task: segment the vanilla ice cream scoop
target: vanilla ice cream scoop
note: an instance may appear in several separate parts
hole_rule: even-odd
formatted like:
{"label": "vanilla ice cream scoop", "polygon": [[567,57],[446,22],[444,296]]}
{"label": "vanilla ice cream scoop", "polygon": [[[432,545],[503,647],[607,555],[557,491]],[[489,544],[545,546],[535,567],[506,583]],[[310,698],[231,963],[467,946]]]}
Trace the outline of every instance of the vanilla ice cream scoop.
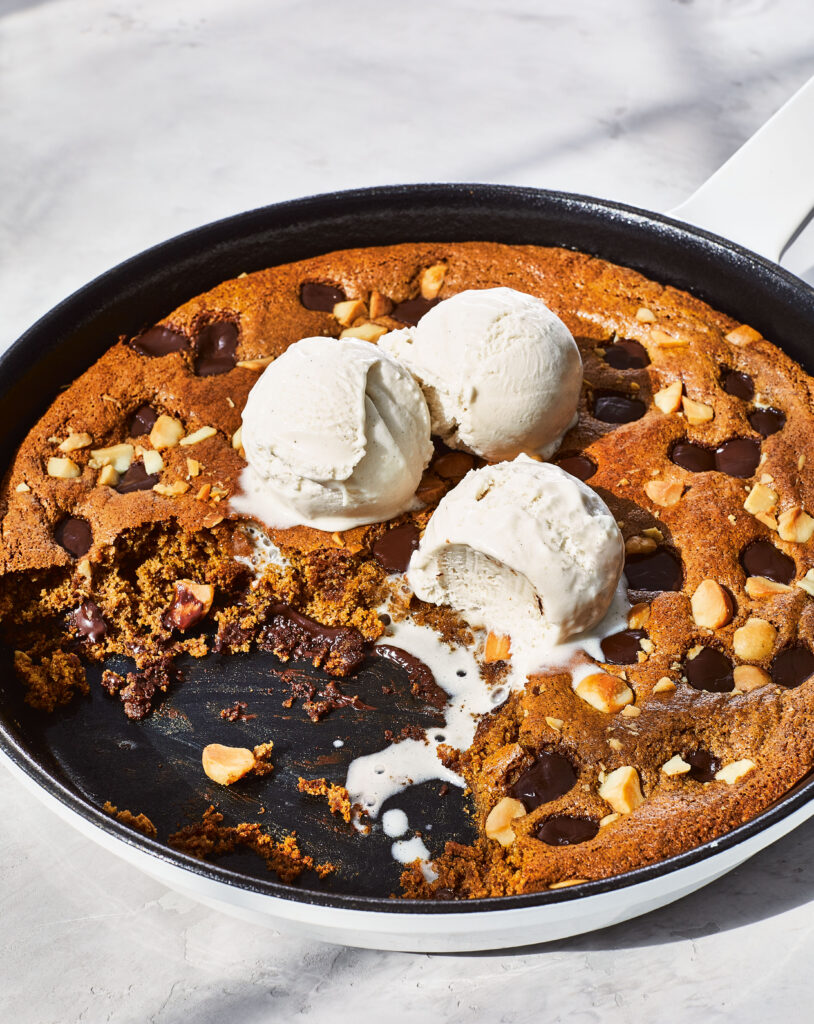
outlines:
{"label": "vanilla ice cream scoop", "polygon": [[521,457],[471,472],[440,501],[409,564],[407,579],[418,597],[429,603],[451,605],[472,627],[481,627],[513,639],[559,643],[598,624],[610,607],[623,567],[625,546],[611,511],[587,485],[555,466]]}
{"label": "vanilla ice cream scoop", "polygon": [[566,431],[574,425],[582,380],[582,364],[579,350],[568,328],[539,298],[508,288],[463,291],[441,302],[422,317],[417,326],[389,332],[380,339],[378,346],[405,363],[420,383],[431,412],[433,430],[452,448],[464,449],[492,461],[511,458],[523,451],[535,451],[547,458],[557,450]]}
{"label": "vanilla ice cream scoop", "polygon": [[302,524],[330,532],[391,518],[416,505],[415,491],[432,453],[429,410],[418,386],[405,367],[372,344],[361,340],[314,337],[296,342],[267,367],[250,392],[243,414],[242,441],[248,464],[240,478],[241,493],[231,499],[233,510],[280,529]]}

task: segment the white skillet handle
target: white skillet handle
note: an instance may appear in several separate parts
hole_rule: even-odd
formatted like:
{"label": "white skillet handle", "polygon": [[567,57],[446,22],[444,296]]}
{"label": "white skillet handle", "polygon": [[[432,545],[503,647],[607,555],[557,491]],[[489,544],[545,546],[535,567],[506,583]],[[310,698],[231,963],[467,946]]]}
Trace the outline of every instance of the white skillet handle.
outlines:
{"label": "white skillet handle", "polygon": [[670,212],[671,216],[732,240],[770,259],[778,261],[786,245],[814,208],[814,78],[812,78],[691,196]]}

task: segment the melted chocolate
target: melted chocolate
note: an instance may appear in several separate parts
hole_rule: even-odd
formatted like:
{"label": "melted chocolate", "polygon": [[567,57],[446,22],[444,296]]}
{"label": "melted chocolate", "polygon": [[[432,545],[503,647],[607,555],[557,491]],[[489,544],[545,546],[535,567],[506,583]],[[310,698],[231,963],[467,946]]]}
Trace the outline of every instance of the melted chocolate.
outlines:
{"label": "melted chocolate", "polygon": [[695,658],[684,658],[684,672],[690,685],[697,690],[702,690],[712,692],[728,692],[734,690],[733,667],[730,659],[713,647],[704,647]]}
{"label": "melted chocolate", "polygon": [[425,663],[413,655],[399,647],[391,645],[378,644],[370,648],[369,654],[382,657],[401,667],[407,674],[413,695],[419,697],[432,706],[441,709],[447,705],[447,695],[437,684],[433,673]]}
{"label": "melted chocolate", "polygon": [[754,383],[752,379],[748,374],[727,368],[722,369],[721,383],[723,390],[727,393],[735,397],[748,401],[752,399],[754,395]]}
{"label": "melted chocolate", "polygon": [[188,346],[188,340],[185,335],[170,328],[160,326],[156,326],[130,341],[131,347],[144,356],[156,357],[163,356],[173,352],[185,351]]}
{"label": "melted chocolate", "polygon": [[304,282],[301,287],[300,294],[300,301],[304,308],[315,311],[331,312],[336,304],[345,300],[346,296],[343,291],[333,286],[315,282]]}
{"label": "melted chocolate", "polygon": [[372,548],[372,552],[375,559],[388,573],[402,573],[406,571],[412,554],[419,545],[419,529],[410,522],[391,529],[375,542]]}
{"label": "melted chocolate", "polygon": [[586,482],[596,472],[597,466],[587,455],[577,452],[571,453],[570,452],[556,457],[555,464],[560,468],[579,479]]}
{"label": "melted chocolate", "polygon": [[561,846],[578,844],[589,840],[595,837],[599,830],[599,823],[590,819],[567,815],[558,815],[549,818],[540,825],[535,834],[537,839],[551,846]]}
{"label": "melted chocolate", "polygon": [[571,762],[562,755],[543,751],[538,754],[536,762],[523,772],[508,790],[510,796],[521,801],[528,812],[568,792],[576,784],[577,774]]}
{"label": "melted chocolate", "polygon": [[785,424],[786,420],[785,414],[780,410],[773,408],[761,408],[756,409],[749,413],[748,418],[750,425],[760,434],[765,438],[781,430]]}
{"label": "melted chocolate", "polygon": [[640,640],[647,637],[646,631],[641,629],[627,629],[602,639],[600,646],[606,663],[621,665],[638,663],[638,655],[641,650]]}
{"label": "melted chocolate", "polygon": [[715,470],[715,455],[713,451],[703,446],[685,439],[674,444],[670,452],[670,458],[673,463],[693,473],[706,472]]}
{"label": "melted chocolate", "polygon": [[143,464],[141,461],[132,463],[126,472],[121,477],[119,483],[116,487],[116,491],[123,494],[141,490],[149,490],[160,481],[158,474],[147,474]]}
{"label": "melted chocolate", "polygon": [[682,753],[682,759],[691,766],[688,775],[693,779],[702,783],[713,781],[716,774],[722,766],[722,762],[708,751],[703,748],[699,748],[695,751]]}
{"label": "melted chocolate", "polygon": [[616,369],[623,370],[644,368],[650,364],[649,356],[646,350],[639,342],[629,339],[619,339],[606,349],[604,359],[607,364]]}
{"label": "melted chocolate", "polygon": [[427,299],[420,296],[419,297],[401,302],[395,306],[390,315],[396,320],[409,326],[415,326],[424,315],[441,301],[439,298]]}
{"label": "melted chocolate", "polygon": [[634,590],[656,591],[676,591],[682,588],[683,572],[681,560],[672,550],[659,546],[653,553],[627,555],[625,566],[625,574],[630,588]]}
{"label": "melted chocolate", "polygon": [[788,584],[793,580],[796,572],[796,566],[794,560],[777,549],[769,540],[758,540],[748,545],[741,554],[741,562],[748,576],[762,576],[779,583]]}
{"label": "melted chocolate", "polygon": [[310,660],[315,667],[321,667],[331,675],[348,676],[360,666],[364,658],[364,640],[357,629],[345,626],[335,627],[326,626],[302,614],[285,604],[279,603],[271,606],[268,611],[269,622],[262,629],[258,642],[261,649],[271,652],[283,660],[291,658],[302,658]]}
{"label": "melted chocolate", "polygon": [[106,635],[106,625],[98,607],[93,600],[88,599],[82,603],[73,615],[74,625],[78,632],[93,643],[100,643]]}
{"label": "melted chocolate", "polygon": [[194,368],[197,375],[201,377],[224,374],[235,366],[238,335],[237,325],[229,321],[210,323],[198,331],[195,340],[196,355]]}
{"label": "melted chocolate", "polygon": [[749,438],[735,438],[724,442],[715,451],[715,463],[718,471],[734,477],[747,478],[753,475],[759,463],[761,453],[759,441]]}
{"label": "melted chocolate", "polygon": [[54,537],[57,543],[73,557],[79,558],[85,555],[90,549],[93,542],[91,529],[88,523],[83,519],[72,517],[67,517],[58,524],[54,531]]}
{"label": "melted chocolate", "polygon": [[594,398],[593,415],[597,420],[613,424],[622,424],[640,419],[647,410],[646,404],[642,400],[620,392],[608,391],[596,391]]}
{"label": "melted chocolate", "polygon": [[129,426],[130,437],[139,437],[149,434],[159,415],[155,411],[150,405],[146,404],[139,407],[135,412],[131,418]]}
{"label": "melted chocolate", "polygon": [[770,666],[770,674],[774,683],[787,688],[794,688],[799,686],[814,674],[814,655],[809,648],[799,645],[787,648],[776,655]]}

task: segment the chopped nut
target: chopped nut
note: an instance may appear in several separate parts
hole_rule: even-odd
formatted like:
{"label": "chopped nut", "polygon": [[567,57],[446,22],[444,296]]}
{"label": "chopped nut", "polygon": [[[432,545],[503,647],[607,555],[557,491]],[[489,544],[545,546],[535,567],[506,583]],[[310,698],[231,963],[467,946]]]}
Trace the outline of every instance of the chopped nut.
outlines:
{"label": "chopped nut", "polygon": [[186,446],[193,445],[216,435],[218,430],[211,426],[204,426],[193,432],[193,433],[181,438],[179,442],[180,446]]}
{"label": "chopped nut", "polygon": [[628,718],[638,717],[641,713],[641,709],[633,705],[628,705],[621,710],[621,715]]}
{"label": "chopped nut", "polygon": [[237,367],[243,368],[255,371],[264,369],[274,361],[275,356],[264,357],[244,360],[240,360],[236,364]]}
{"label": "chopped nut", "polygon": [[578,878],[563,880],[549,884],[548,889],[551,890],[555,890],[585,883],[588,879]]}
{"label": "chopped nut", "polygon": [[218,501],[227,496],[229,492],[228,489],[216,484],[211,487],[211,496],[213,500]]}
{"label": "chopped nut", "polygon": [[778,531],[781,539],[789,542],[802,543],[808,542],[814,534],[814,519],[799,507],[784,511],[778,517]]}
{"label": "chopped nut", "polygon": [[652,691],[654,694],[661,693],[670,693],[676,690],[676,683],[668,677],[664,676],[659,679],[654,686]]}
{"label": "chopped nut", "polygon": [[690,425],[699,425],[713,419],[714,413],[712,406],[692,400],[686,396],[682,398],[682,407],[687,420]]}
{"label": "chopped nut", "polygon": [[747,661],[761,660],[769,656],[772,652],[777,635],[777,631],[771,623],[761,618],[751,617],[739,628],[735,630],[733,637],[733,646],[734,652],[738,658]]}
{"label": "chopped nut", "polygon": [[68,437],[58,445],[58,450],[64,453],[69,453],[73,451],[85,448],[92,444],[92,439],[91,435],[85,432],[77,433],[70,432]]}
{"label": "chopped nut", "polygon": [[437,298],[442,286],[447,270],[446,264],[442,263],[438,263],[424,269],[421,274],[419,280],[421,295],[424,299],[429,300]]}
{"label": "chopped nut", "polygon": [[651,612],[650,606],[646,603],[638,603],[631,608],[628,614],[627,620],[629,628],[638,629],[646,627],[649,621]]}
{"label": "chopped nut", "polygon": [[557,732],[561,732],[564,722],[563,720],[555,717],[547,716],[546,715],[545,720],[548,726]]}
{"label": "chopped nut", "polygon": [[615,751],[621,751],[623,744],[619,739],[615,737],[611,737],[608,741],[609,746]]}
{"label": "chopped nut", "polygon": [[706,579],[699,584],[691,598],[691,608],[694,621],[699,626],[712,629],[718,629],[731,621],[734,612],[732,600],[726,590],[717,581]]}
{"label": "chopped nut", "polygon": [[77,563],[76,568],[77,574],[83,577],[87,581],[91,581],[91,567],[89,559],[83,558]]}
{"label": "chopped nut", "polygon": [[349,299],[335,304],[332,311],[333,315],[343,327],[350,327],[358,318],[367,316],[367,309],[363,300],[359,299]]}
{"label": "chopped nut", "polygon": [[237,450],[242,448],[242,424],[235,432],[232,436],[231,442],[232,448]]}
{"label": "chopped nut", "polygon": [[806,457],[803,452],[798,458],[797,467],[798,471],[802,471],[806,463]]}
{"label": "chopped nut", "polygon": [[744,324],[725,334],[725,339],[732,344],[739,345],[746,345],[758,341],[762,339],[762,335],[754,329]]}
{"label": "chopped nut", "polygon": [[745,589],[748,596],[754,598],[768,597],[783,593],[789,592],[791,587],[762,576],[752,576],[747,578],[745,585]]}
{"label": "chopped nut", "polygon": [[606,714],[614,714],[632,703],[635,695],[627,684],[617,676],[607,673],[597,672],[587,676],[578,683],[575,689],[577,695],[597,710]]}
{"label": "chopped nut", "polygon": [[211,608],[214,599],[215,587],[209,584],[200,584],[187,579],[177,580],[174,586],[174,595],[170,606],[164,616],[166,625],[177,628],[183,631],[200,622],[208,613]]}
{"label": "chopped nut", "polygon": [[526,809],[520,801],[509,797],[503,797],[490,811],[485,822],[485,832],[487,837],[498,842],[503,846],[510,846],[515,841],[515,834],[511,826],[512,821],[526,815]]}
{"label": "chopped nut", "polygon": [[653,397],[654,403],[660,411],[666,414],[676,413],[681,406],[682,392],[682,381],[676,381],[656,392]]}
{"label": "chopped nut", "polygon": [[644,797],[642,793],[638,774],[635,768],[628,766],[623,766],[610,773],[598,791],[600,797],[610,804],[614,811],[620,814],[629,814],[644,802]]}
{"label": "chopped nut", "polygon": [[758,512],[753,515],[757,520],[775,532],[778,530],[778,523],[776,518],[771,514],[767,512]]}
{"label": "chopped nut", "polygon": [[197,459],[187,458],[186,461],[188,477],[193,478],[201,474],[201,464]]}
{"label": "chopped nut", "polygon": [[732,785],[756,767],[755,763],[749,759],[742,759],[723,766],[715,775],[715,779]]}
{"label": "chopped nut", "polygon": [[[653,641],[646,637],[640,639],[640,646],[642,650],[646,654],[652,654],[655,649]],[[640,661],[645,660],[640,657],[639,658]]]}
{"label": "chopped nut", "polygon": [[174,447],[184,435],[184,427],[180,421],[166,414],[162,414],[157,418],[150,432],[149,439],[153,448],[159,450]]}
{"label": "chopped nut", "polygon": [[185,481],[175,481],[170,484],[166,484],[158,483],[153,486],[152,490],[163,496],[174,497],[182,495],[188,491],[190,487],[189,483]]}
{"label": "chopped nut", "polygon": [[208,483],[204,483],[201,487],[197,493],[196,492],[195,500],[201,501],[205,501],[209,499],[210,494],[211,490],[211,485]]}
{"label": "chopped nut", "polygon": [[734,668],[733,677],[736,690],[743,692],[750,692],[771,682],[771,677],[765,670],[757,666],[751,665],[739,665]]}
{"label": "chopped nut", "polygon": [[349,337],[353,337],[374,343],[384,334],[387,333],[387,328],[383,326],[372,323],[365,323],[357,326],[344,329],[340,334],[341,339]]}
{"label": "chopped nut", "polygon": [[372,320],[389,314],[393,308],[393,304],[390,299],[377,290],[373,290],[370,295],[369,302],[369,315]]}
{"label": "chopped nut", "polygon": [[656,321],[656,318],[653,312],[649,309],[645,307],[640,307],[635,314],[637,321],[644,323],[652,323]]}
{"label": "chopped nut", "polygon": [[652,328],[650,332],[650,337],[653,342],[664,348],[671,348],[686,347],[689,343],[687,339],[676,338],[657,328]]}
{"label": "chopped nut", "polygon": [[81,474],[81,468],[69,458],[51,457],[47,460],[46,469],[47,475],[55,478],[64,479],[78,478]]}
{"label": "chopped nut", "polygon": [[128,443],[123,443],[104,448],[91,451],[91,457],[88,464],[91,468],[98,469],[111,465],[119,473],[125,473],[130,466],[134,457],[134,446]]}
{"label": "chopped nut", "polygon": [[148,475],[154,475],[160,472],[164,467],[163,459],[159,451],[148,450],[143,453],[142,460],[145,471]]}
{"label": "chopped nut", "polygon": [[614,812],[610,814],[603,817],[599,822],[599,827],[605,827],[610,824],[619,819],[621,816],[618,812]]}
{"label": "chopped nut", "polygon": [[683,484],[675,482],[670,482],[663,480],[650,480],[645,483],[644,490],[648,497],[656,504],[663,507],[671,507],[677,504],[681,497],[683,492]]}
{"label": "chopped nut", "polygon": [[120,475],[112,464],[106,464],[101,470],[97,479],[97,485],[102,486],[115,486],[119,483]]}
{"label": "chopped nut", "polygon": [[796,586],[803,590],[811,596],[814,596],[814,568],[807,570],[807,572],[800,580],[796,581]]}
{"label": "chopped nut", "polygon": [[490,632],[487,637],[485,645],[484,656],[484,662],[487,664],[508,660],[510,657],[511,641],[509,636],[503,635],[498,635]]}
{"label": "chopped nut", "polygon": [[670,777],[685,774],[691,770],[691,765],[685,761],[678,753],[662,765],[661,771],[666,775]]}
{"label": "chopped nut", "polygon": [[15,491],[19,493],[29,492],[30,488],[25,482],[21,482],[15,487]]}
{"label": "chopped nut", "polygon": [[202,763],[205,774],[213,781],[221,785],[229,786],[250,772],[255,766],[256,760],[252,751],[246,748],[231,747],[220,744],[209,744],[202,751]]}
{"label": "chopped nut", "polygon": [[625,542],[625,550],[627,554],[646,554],[656,550],[657,546],[656,540],[640,535],[629,537]]}
{"label": "chopped nut", "polygon": [[[661,530],[656,527],[651,527],[642,531],[642,534],[660,543],[664,540],[664,536]],[[654,475],[658,473],[658,470],[654,471]]]}
{"label": "chopped nut", "polygon": [[746,511],[753,515],[760,513],[768,512],[776,506],[778,500],[778,496],[776,492],[762,483],[758,483],[753,486],[746,499],[743,506]]}

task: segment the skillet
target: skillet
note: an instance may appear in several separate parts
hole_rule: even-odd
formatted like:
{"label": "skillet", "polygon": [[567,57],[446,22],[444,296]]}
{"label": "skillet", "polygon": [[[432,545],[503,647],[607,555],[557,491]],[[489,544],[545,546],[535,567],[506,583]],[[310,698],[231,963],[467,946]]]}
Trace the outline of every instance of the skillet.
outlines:
{"label": "skillet", "polygon": [[[329,818],[323,803],[309,802],[296,792],[297,776],[322,776],[341,784],[350,759],[378,748],[384,731],[408,718],[422,725],[438,724],[432,710],[416,703],[398,669],[375,658],[354,681],[362,701],[375,707],[360,719],[352,708],[339,709],[315,727],[298,708],[282,708],[281,664],[264,654],[187,663],[187,678],[143,724],[127,721],[116,702],[105,700],[90,670],[92,697],[54,716],[40,716],[23,704],[7,650],[0,650],[0,749],[12,770],[64,818],[141,869],[197,898],[266,923],[283,924],[315,937],[373,947],[425,950],[485,949],[555,938],[611,923],[664,904],[728,870],[814,813],[814,776],[804,780],[770,809],[718,840],[647,868],[558,891],[497,899],[432,903],[394,900],[400,870],[380,829],[364,840]],[[6,466],[24,435],[61,387],[79,375],[122,333],[136,334],[191,297],[240,274],[342,248],[414,241],[487,241],[572,247],[635,269],[653,279],[694,293],[714,307],[754,326],[814,374],[814,290],[769,260],[731,241],[667,217],[600,199],[535,189],[490,185],[434,184],[383,187],[328,194],[270,206],[192,230],[127,261],[84,287],[41,319],[0,358],[0,464]],[[316,860],[333,860],[341,870],[326,882],[306,874],[295,887],[280,884],[249,854],[236,854],[206,865],[128,829],[99,809],[105,800],[149,815],[163,837],[215,801],[229,820],[253,820],[296,831]],[[742,222],[727,221],[721,198],[735,186],[758,188],[770,169],[754,156],[772,150],[814,100],[812,82],[681,211],[683,216],[743,232]],[[238,791],[207,789],[200,768],[200,749],[206,742],[253,744],[275,739],[275,784],[252,779]],[[457,794],[439,800],[436,783],[410,789],[398,799],[417,828],[433,820],[423,837],[431,849],[472,832]],[[756,242],[765,252],[788,238],[799,214],[800,189],[784,189],[774,219],[764,219]],[[240,740],[216,710],[244,698],[259,717],[241,725]],[[302,664],[294,668],[320,685],[320,672]],[[395,696],[382,707],[381,692],[384,684],[395,688]]]}

